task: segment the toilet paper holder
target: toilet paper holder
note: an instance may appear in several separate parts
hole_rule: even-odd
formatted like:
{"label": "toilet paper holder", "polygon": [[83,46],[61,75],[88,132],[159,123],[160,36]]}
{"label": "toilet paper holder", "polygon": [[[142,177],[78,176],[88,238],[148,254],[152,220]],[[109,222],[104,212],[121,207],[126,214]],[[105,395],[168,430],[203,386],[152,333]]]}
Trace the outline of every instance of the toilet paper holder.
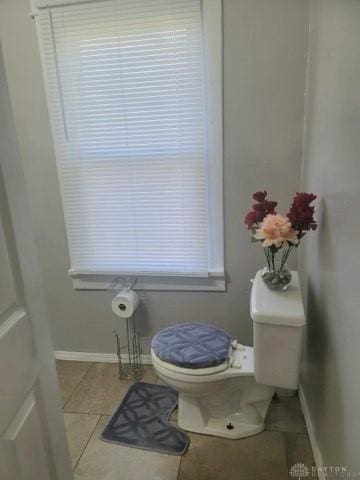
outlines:
{"label": "toilet paper holder", "polygon": [[[118,371],[119,379],[133,379],[137,380],[143,377],[143,368],[141,358],[142,351],[141,344],[141,339],[136,327],[136,312],[131,317],[123,319],[126,326],[126,341],[124,345],[120,336],[114,328],[113,333],[116,343],[116,351],[118,359]],[[124,289],[129,290],[133,289],[137,281],[137,277],[130,280],[125,285],[123,279],[116,277],[109,285],[108,290],[113,291],[117,293]]]}
{"label": "toilet paper holder", "polygon": [[129,290],[133,289],[137,283],[138,279],[137,277],[124,279],[123,277],[114,277],[113,279],[108,286],[108,290],[110,291],[119,292],[124,289]]}

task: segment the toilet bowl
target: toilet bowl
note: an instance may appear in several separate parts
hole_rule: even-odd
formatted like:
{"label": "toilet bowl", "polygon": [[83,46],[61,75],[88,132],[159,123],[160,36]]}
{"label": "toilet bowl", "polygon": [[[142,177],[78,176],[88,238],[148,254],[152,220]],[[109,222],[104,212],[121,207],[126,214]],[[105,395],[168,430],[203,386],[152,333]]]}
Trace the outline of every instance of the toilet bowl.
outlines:
{"label": "toilet bowl", "polygon": [[199,369],[184,368],[165,362],[158,358],[152,348],[151,355],[154,368],[161,380],[179,392],[177,421],[179,427],[189,431],[234,439],[240,438],[258,433],[264,429],[264,421],[267,409],[274,393],[275,387],[257,384],[254,377],[254,359],[252,347],[245,347],[242,352],[243,362],[241,367],[231,367],[231,359],[218,366]]}
{"label": "toilet bowl", "polygon": [[151,352],[152,363],[157,374],[163,382],[177,390],[179,395],[178,406],[178,425],[185,430],[233,439],[237,439],[261,432],[264,428],[264,422],[267,410],[277,387],[292,389],[297,388],[299,369],[302,331],[305,320],[297,274],[294,271],[292,283],[286,292],[272,292],[265,288],[259,271],[254,280],[251,297],[251,315],[254,322],[254,347],[241,345],[236,341],[232,341],[229,335],[219,328],[204,323],[189,323],[172,326],[162,330],[153,337]]}

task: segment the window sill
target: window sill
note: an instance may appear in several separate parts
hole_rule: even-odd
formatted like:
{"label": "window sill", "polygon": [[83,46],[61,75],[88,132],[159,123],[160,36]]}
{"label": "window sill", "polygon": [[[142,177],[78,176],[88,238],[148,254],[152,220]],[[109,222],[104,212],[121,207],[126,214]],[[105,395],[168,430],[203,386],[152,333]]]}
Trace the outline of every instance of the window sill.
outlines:
{"label": "window sill", "polygon": [[70,273],[73,283],[74,290],[109,290],[111,285],[116,281],[118,288],[127,287],[136,277],[136,283],[133,290],[166,291],[226,291],[226,282],[224,272],[219,273],[213,273],[205,277],[161,276],[148,275],[127,276],[104,274],[78,274]]}

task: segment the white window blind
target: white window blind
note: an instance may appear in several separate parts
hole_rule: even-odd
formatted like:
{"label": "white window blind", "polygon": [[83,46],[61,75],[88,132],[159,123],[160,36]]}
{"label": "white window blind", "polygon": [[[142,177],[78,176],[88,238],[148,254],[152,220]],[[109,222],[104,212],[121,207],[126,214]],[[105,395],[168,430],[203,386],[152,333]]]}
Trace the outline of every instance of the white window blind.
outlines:
{"label": "white window blind", "polygon": [[211,248],[209,230],[209,176],[207,132],[207,109],[201,0],[112,0],[79,2],[38,2],[39,10],[38,23],[53,130],[71,260],[71,271],[76,274],[87,273],[114,273],[199,276],[208,274]]}

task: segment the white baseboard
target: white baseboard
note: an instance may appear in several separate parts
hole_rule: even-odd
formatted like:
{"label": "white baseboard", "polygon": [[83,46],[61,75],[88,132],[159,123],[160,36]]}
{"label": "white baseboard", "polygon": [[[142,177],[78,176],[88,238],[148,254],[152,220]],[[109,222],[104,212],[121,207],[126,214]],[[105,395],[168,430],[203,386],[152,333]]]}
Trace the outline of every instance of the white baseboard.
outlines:
{"label": "white baseboard", "polygon": [[314,427],[311,418],[305,395],[301,385],[300,385],[298,390],[299,394],[299,398],[307,429],[314,457],[315,464],[317,468],[317,472],[319,480],[328,480],[324,471],[324,464],[321,452],[316,439],[315,434]]}
{"label": "white baseboard", "polygon": [[[66,351],[55,351],[54,353],[57,360],[79,361],[88,362],[114,363],[118,362],[117,354],[101,353],[82,352]],[[141,355],[141,360],[143,364],[152,364],[151,359],[151,355],[145,355]],[[128,356],[125,354],[121,354],[121,359],[123,363],[128,363]]]}

